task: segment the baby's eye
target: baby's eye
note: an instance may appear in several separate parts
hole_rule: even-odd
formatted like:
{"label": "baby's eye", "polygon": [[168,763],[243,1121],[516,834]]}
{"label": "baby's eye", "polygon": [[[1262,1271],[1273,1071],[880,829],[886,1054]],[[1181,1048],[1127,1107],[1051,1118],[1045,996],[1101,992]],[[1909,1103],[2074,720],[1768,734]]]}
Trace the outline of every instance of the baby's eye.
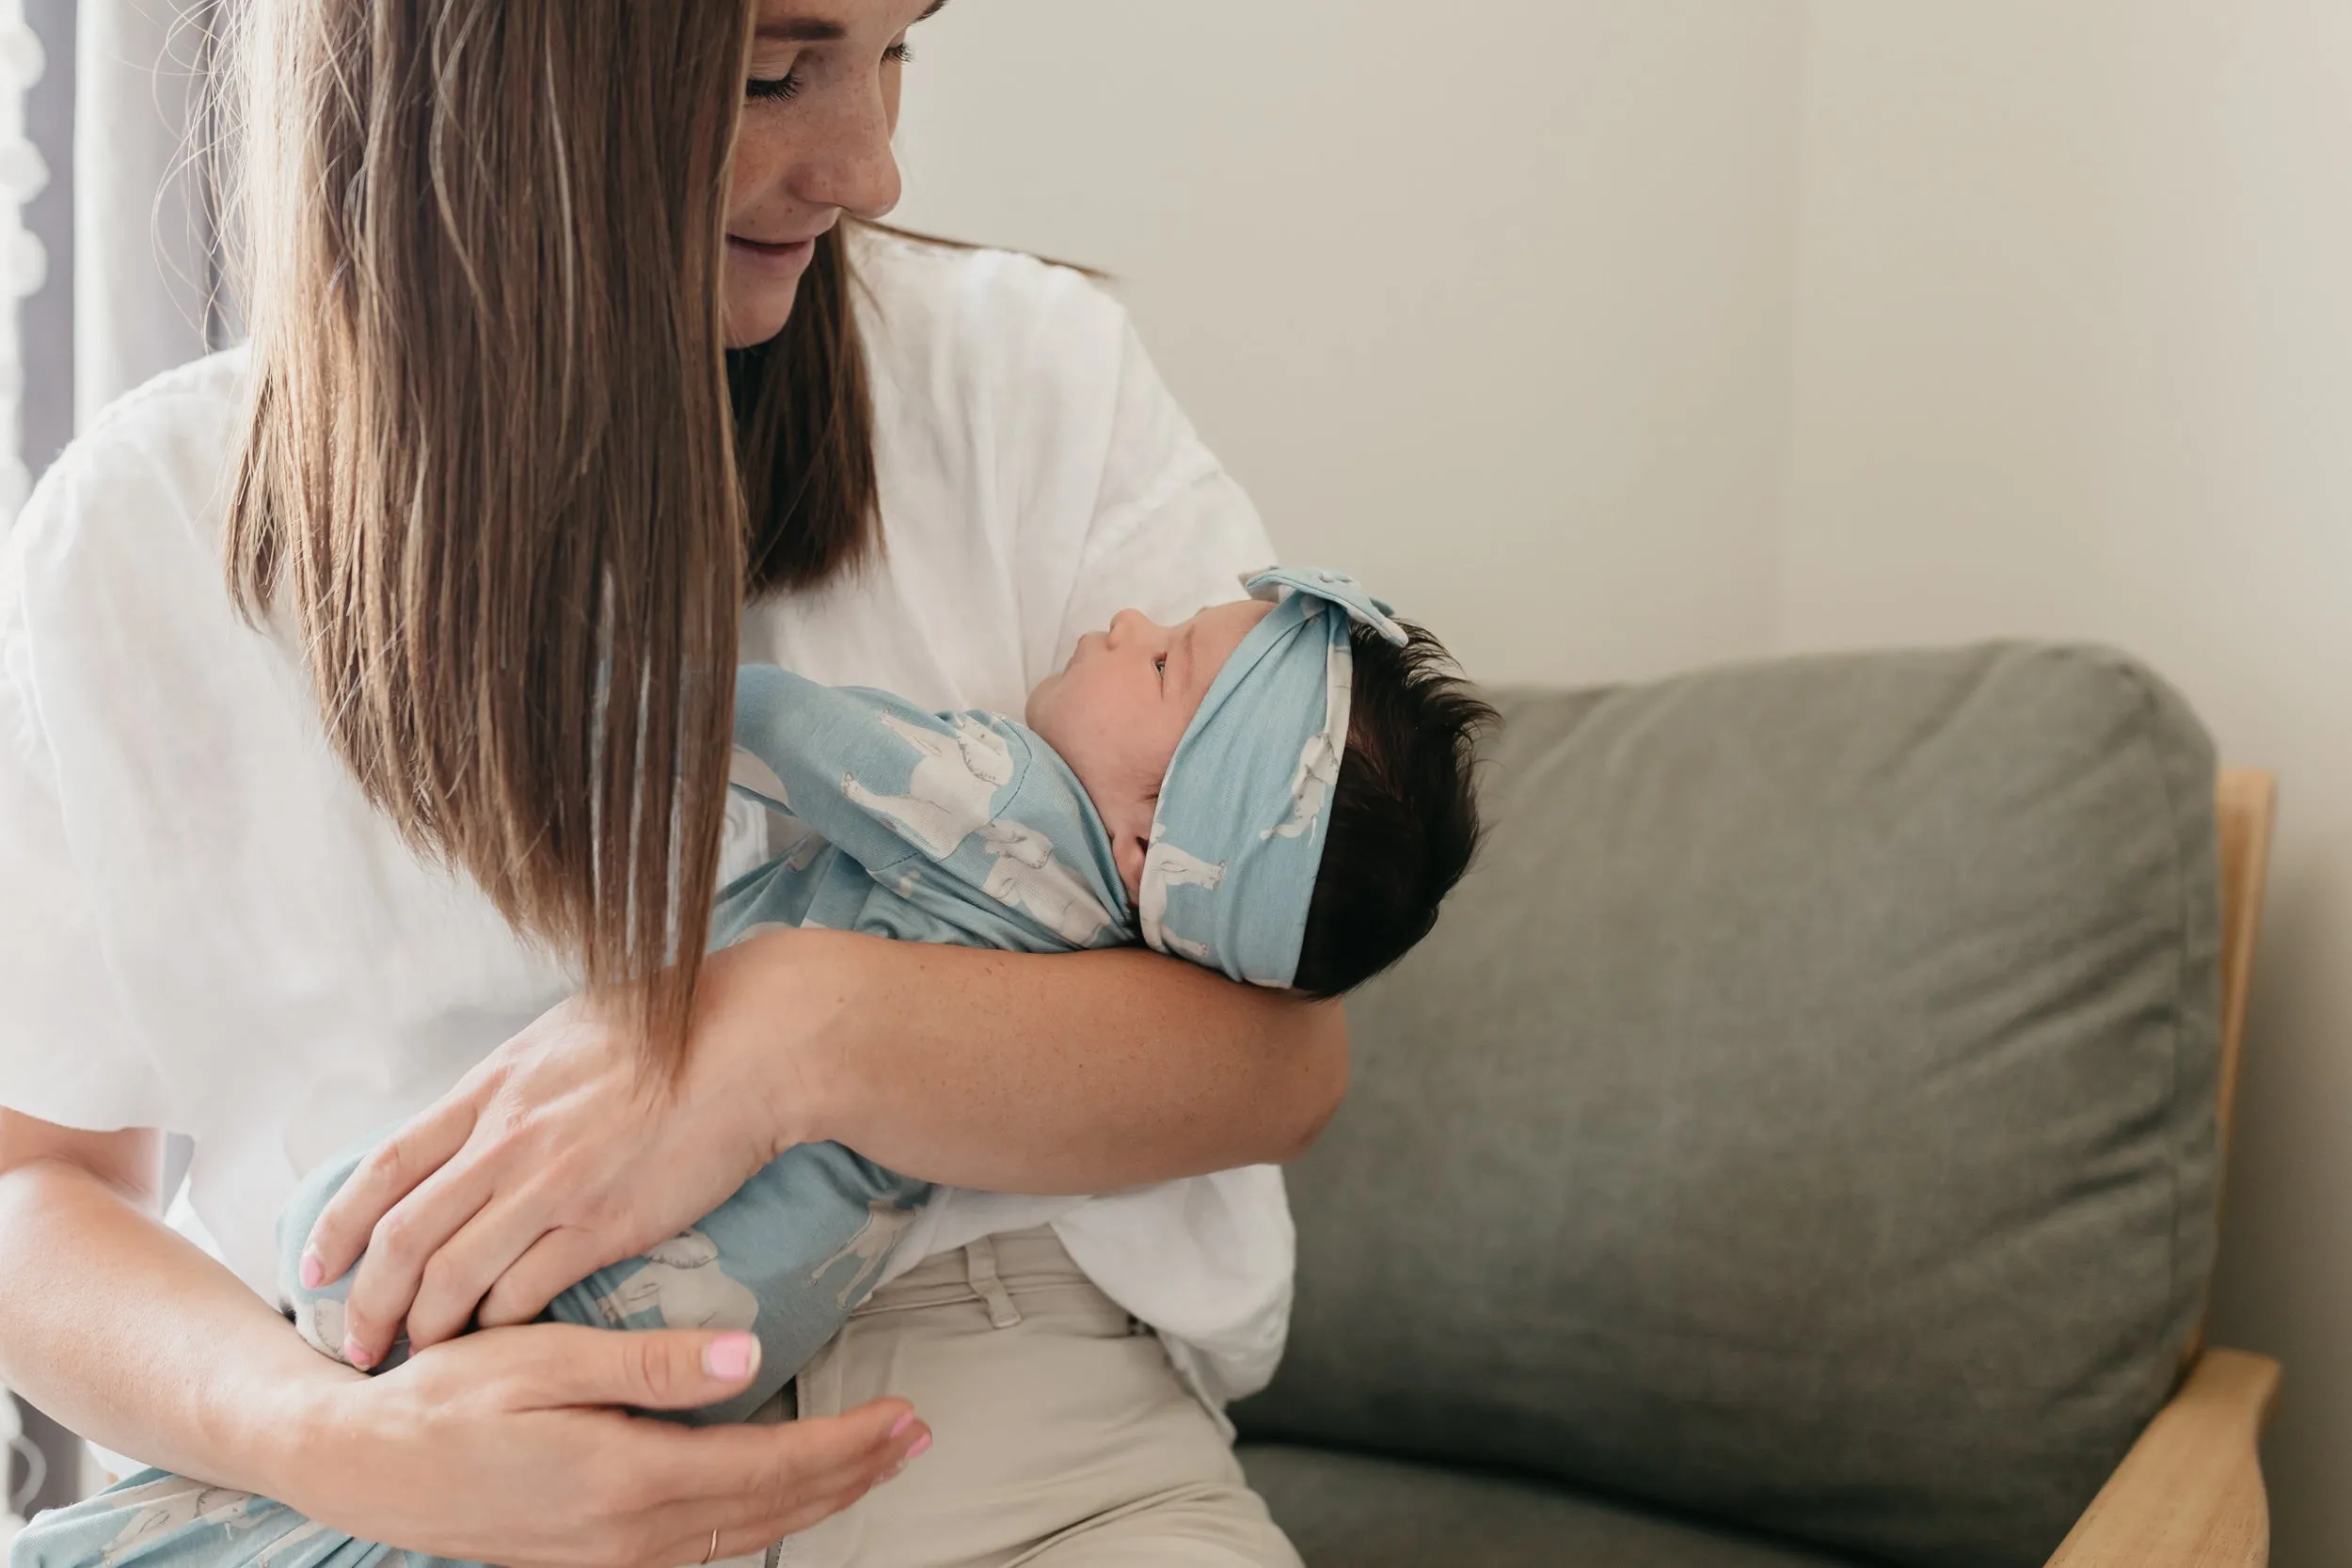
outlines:
{"label": "baby's eye", "polygon": [[1163,655],[1154,657],[1153,665],[1156,673],[1164,680],[1168,662],[1167,656]]}

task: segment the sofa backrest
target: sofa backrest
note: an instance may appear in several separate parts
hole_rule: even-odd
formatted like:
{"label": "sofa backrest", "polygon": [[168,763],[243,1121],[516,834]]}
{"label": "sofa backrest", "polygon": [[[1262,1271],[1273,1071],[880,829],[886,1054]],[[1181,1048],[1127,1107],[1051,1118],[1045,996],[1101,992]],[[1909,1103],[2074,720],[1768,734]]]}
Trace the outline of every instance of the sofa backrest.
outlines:
{"label": "sofa backrest", "polygon": [[1290,1352],[1272,1389],[1235,1411],[1246,1433],[1532,1472],[1902,1564],[2040,1563],[2166,1397],[2199,1314],[2217,1240],[2217,926],[2213,748],[2185,704],[2142,667],[2095,649],[2009,646],[1789,660],[1604,691],[1505,694],[1484,794],[1492,837],[1431,940],[1349,1004],[1357,1070],[1347,1104],[1293,1177],[1300,1276]]}

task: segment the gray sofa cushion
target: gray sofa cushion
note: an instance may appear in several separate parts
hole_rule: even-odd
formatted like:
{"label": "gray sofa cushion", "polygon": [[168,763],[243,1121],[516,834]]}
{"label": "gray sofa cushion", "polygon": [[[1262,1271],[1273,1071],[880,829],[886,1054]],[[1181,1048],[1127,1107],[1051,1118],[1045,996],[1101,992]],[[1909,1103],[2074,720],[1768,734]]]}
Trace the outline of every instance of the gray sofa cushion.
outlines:
{"label": "gray sofa cushion", "polygon": [[1549,1483],[1381,1458],[1279,1445],[1248,1445],[1240,1450],[1245,1471],[1310,1568],[1843,1568],[1851,1561],[1616,1505]]}
{"label": "gray sofa cushion", "polygon": [[1494,837],[1431,941],[1349,1006],[1358,1072],[1345,1108],[1293,1177],[1301,1271],[1291,1350],[1272,1390],[1235,1413],[1252,1435],[1525,1470],[1903,1564],[2041,1562],[2165,1397],[2199,1311],[2215,1244],[2218,922],[2211,744],[2179,698],[2136,664],[2096,650],[2006,647],[1817,658],[1702,673],[1646,688],[1507,698],[1486,795]]}

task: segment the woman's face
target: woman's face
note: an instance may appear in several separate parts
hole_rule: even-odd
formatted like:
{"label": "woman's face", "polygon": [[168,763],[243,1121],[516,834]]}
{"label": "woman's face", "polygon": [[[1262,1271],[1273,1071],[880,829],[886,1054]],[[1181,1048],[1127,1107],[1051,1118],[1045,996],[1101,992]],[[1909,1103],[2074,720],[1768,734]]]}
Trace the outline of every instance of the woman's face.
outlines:
{"label": "woman's face", "polygon": [[834,228],[844,213],[877,219],[896,206],[901,186],[892,148],[910,25],[942,8],[943,0],[759,0],[729,198],[724,277],[726,337],[729,347],[746,347],[773,338],[785,325],[818,236]]}

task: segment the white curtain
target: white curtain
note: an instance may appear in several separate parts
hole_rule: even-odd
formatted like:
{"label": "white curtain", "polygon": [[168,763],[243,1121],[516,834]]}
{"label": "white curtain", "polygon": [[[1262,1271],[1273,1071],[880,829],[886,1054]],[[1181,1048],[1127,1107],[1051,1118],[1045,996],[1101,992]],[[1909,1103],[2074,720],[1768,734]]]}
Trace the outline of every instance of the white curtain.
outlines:
{"label": "white curtain", "polygon": [[22,0],[0,0],[0,530],[12,521],[30,484],[22,451],[20,413],[24,382],[18,324],[18,302],[40,290],[45,272],[45,258],[40,241],[24,228],[22,207],[47,183],[47,170],[40,154],[25,135],[24,93],[41,75],[44,52],[24,19]]}
{"label": "white curtain", "polygon": [[[42,72],[44,59],[40,41],[25,21],[22,0],[0,0],[0,531],[12,522],[30,484],[23,454],[21,419],[24,381],[18,318],[19,303],[39,291],[45,277],[45,255],[40,242],[25,227],[23,207],[46,185],[49,171],[25,132],[24,96]],[[24,1440],[18,1407],[0,1388],[0,1557],[24,1523],[16,1510],[40,1487],[44,1456]],[[20,1450],[33,1473],[21,1491],[9,1485]]]}
{"label": "white curtain", "polygon": [[24,1522],[22,1513],[31,1498],[42,1492],[47,1476],[47,1463],[43,1453],[25,1438],[15,1402],[0,1396],[0,1493],[7,1493],[11,1461],[21,1461],[27,1474],[9,1496],[0,1496],[0,1560],[6,1560],[12,1538],[22,1530]]}
{"label": "white curtain", "polygon": [[213,8],[210,0],[81,0],[78,9],[74,165],[74,382],[77,428],[85,428],[103,405],[152,376],[207,352],[215,280],[210,218],[194,168],[200,80]]}
{"label": "white curtain", "polygon": [[[18,322],[19,302],[39,291],[45,277],[45,257],[40,242],[25,227],[23,207],[47,184],[47,166],[25,133],[24,96],[41,74],[45,59],[39,40],[26,23],[21,0],[0,0],[0,531],[12,522],[30,484],[22,449],[21,412],[24,378]],[[24,1523],[17,1510],[40,1490],[46,1468],[43,1455],[24,1439],[17,1403],[0,1387],[0,1559]],[[30,1473],[21,1489],[9,1485],[20,1452]]]}

